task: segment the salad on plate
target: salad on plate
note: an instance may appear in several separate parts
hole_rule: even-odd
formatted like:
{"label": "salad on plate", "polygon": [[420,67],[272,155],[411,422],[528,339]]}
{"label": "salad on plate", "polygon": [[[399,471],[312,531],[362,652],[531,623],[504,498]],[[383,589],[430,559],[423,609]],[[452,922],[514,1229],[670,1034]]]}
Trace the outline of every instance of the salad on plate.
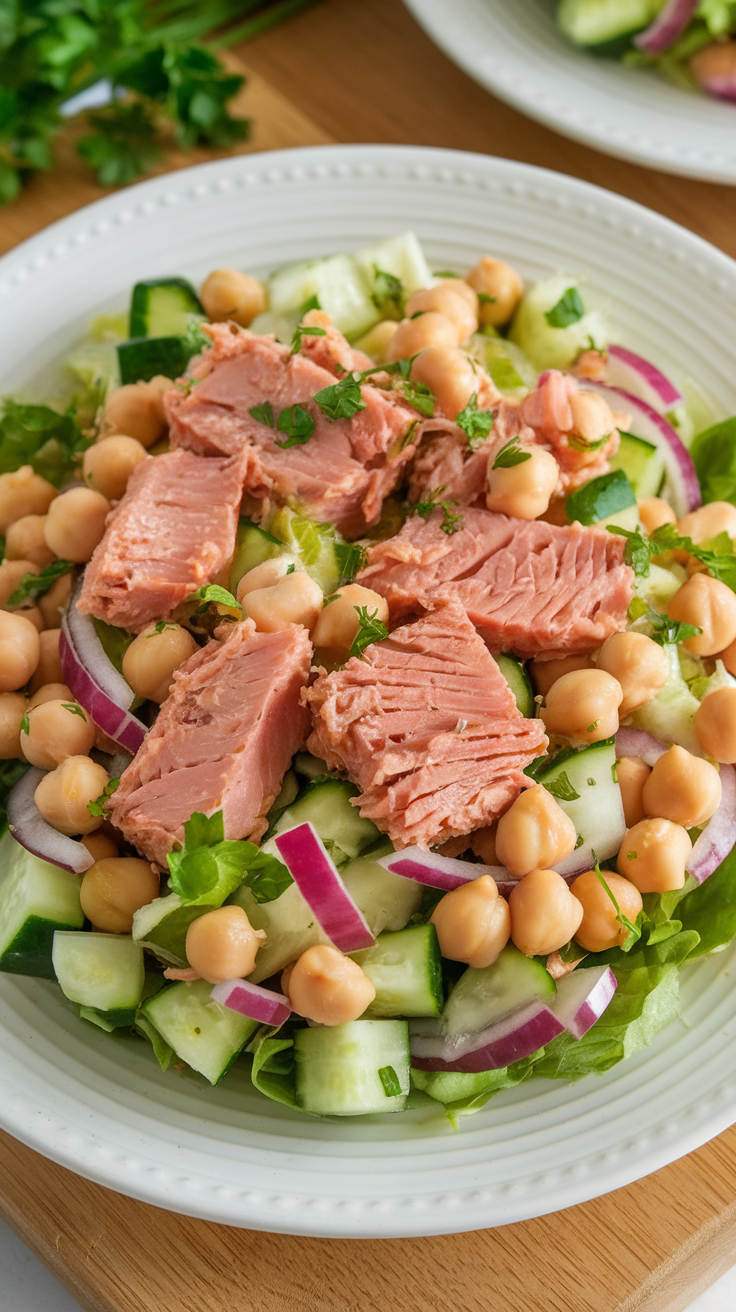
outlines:
{"label": "salad on plate", "polygon": [[531,1077],[574,1079],[607,1069],[647,1044],[677,1015],[679,969],[732,941],[736,927],[736,419],[715,420],[694,381],[672,379],[611,335],[605,312],[586,305],[578,279],[559,272],[526,286],[516,268],[488,253],[471,270],[433,269],[413,233],[275,271],[265,283],[236,269],[213,270],[198,289],[179,275],[136,283],[126,315],[99,317],[59,370],[5,401],[0,426],[0,772],[5,819],[0,856],[0,970],[55,981],[82,1022],[149,1042],[161,1067],[215,1086],[241,1060],[261,1094],[307,1114],[351,1116],[443,1104],[452,1119]]}

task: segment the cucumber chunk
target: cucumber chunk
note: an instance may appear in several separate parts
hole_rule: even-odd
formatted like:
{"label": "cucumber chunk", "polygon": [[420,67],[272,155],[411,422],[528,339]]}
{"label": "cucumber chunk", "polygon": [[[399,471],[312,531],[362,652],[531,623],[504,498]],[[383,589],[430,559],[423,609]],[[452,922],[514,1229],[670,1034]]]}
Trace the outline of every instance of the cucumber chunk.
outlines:
{"label": "cucumber chunk", "polygon": [[203,979],[193,982],[177,982],[163,989],[142,1006],[141,1014],[179,1058],[205,1077],[212,1085],[216,1085],[228,1071],[247,1042],[259,1027],[258,1023],[224,1007],[211,999],[212,985]]}
{"label": "cucumber chunk", "polygon": [[314,297],[336,326],[348,337],[357,337],[370,328],[380,317],[360,269],[354,258],[348,255],[338,255],[289,266],[272,275],[267,286],[269,310],[280,316],[297,311]]}
{"label": "cucumber chunk", "polygon": [[129,338],[149,337],[156,338],[185,335],[192,323],[206,321],[207,316],[194,288],[185,278],[172,277],[139,282],[134,285],[131,296],[129,320]]}
{"label": "cucumber chunk", "polygon": [[356,253],[355,261],[362,273],[367,286],[372,288],[376,268],[397,278],[401,283],[405,298],[411,296],[415,291],[432,286],[437,281],[432,274],[421,246],[415,234],[410,231],[402,235],[388,238],[368,245]]}
{"label": "cucumber chunk", "polygon": [[666,644],[663,649],[668,659],[669,669],[668,681],[653,699],[633,714],[632,723],[635,727],[643,729],[664,744],[676,743],[697,756],[701,752],[693,725],[693,717],[700,704],[683,677],[677,644]]}
{"label": "cucumber chunk", "polygon": [[0,842],[0,971],[49,979],[55,979],[52,955],[55,930],[81,930],[84,923],[79,894],[81,878],[60,869],[31,854],[7,831]]}
{"label": "cucumber chunk", "polygon": [[338,867],[360,855],[380,837],[379,831],[372,821],[361,817],[357,808],[351,805],[351,798],[356,797],[359,790],[346,780],[332,778],[308,783],[296,800],[281,813],[273,833],[280,834],[307,821],[311,822]]}
{"label": "cucumber chunk", "polygon": [[61,990],[69,1000],[97,1013],[113,1027],[132,1025],[143,993],[145,978],[143,948],[129,937],[102,933],[58,931],[54,934],[53,951],[53,965]]}
{"label": "cucumber chunk", "polygon": [[647,27],[663,6],[665,0],[560,0],[557,11],[557,21],[562,32],[574,44],[591,48],[597,53],[614,56],[624,52],[630,46],[632,37]]}
{"label": "cucumber chunk", "polygon": [[577,750],[571,748],[561,751],[548,766],[534,770],[535,781],[544,785],[573,822],[580,839],[590,844],[601,862],[617,853],[625,826],[620,788],[614,777],[616,753],[614,739],[608,739]]}
{"label": "cucumber chunk", "polygon": [[261,527],[241,515],[237,528],[235,549],[229,575],[229,587],[234,596],[238,584],[245,574],[267,560],[283,554],[286,550],[285,544]]}
{"label": "cucumber chunk", "polygon": [[587,311],[583,305],[580,317],[558,316],[562,322],[568,320],[565,326],[556,326],[547,319],[563,301],[568,302],[579,292],[575,279],[562,273],[531,286],[524,294],[514,317],[509,334],[512,341],[518,345],[538,371],[551,368],[566,369],[582,351],[589,348],[602,349],[607,345],[608,333],[604,318],[597,310]]}
{"label": "cucumber chunk", "polygon": [[398,932],[381,934],[373,947],[350,954],[361,967],[376,988],[376,996],[364,1015],[368,1017],[424,1017],[440,1015],[443,1003],[442,972],[441,958],[435,926],[430,923],[411,927]]}
{"label": "cucumber chunk", "polygon": [[579,487],[566,498],[565,507],[569,524],[578,521],[584,525],[604,526],[611,524],[633,530],[638,526],[638,512],[634,492],[626,475],[622,469],[617,469],[593,479]]}
{"label": "cucumber chunk", "polygon": [[532,718],[534,711],[534,692],[525,667],[518,659],[512,655],[503,653],[496,657],[496,661],[515,698],[518,710],[525,718]]}
{"label": "cucumber chunk", "polygon": [[298,1029],[294,1034],[295,1088],[297,1105],[304,1111],[317,1115],[343,1116],[393,1112],[404,1110],[410,1086],[408,1022],[401,1020],[360,1020],[336,1026]]}
{"label": "cucumber chunk", "polygon": [[663,453],[654,445],[625,431],[620,434],[621,440],[619,449],[615,456],[609,458],[609,464],[613,470],[622,470],[626,475],[637,499],[657,496],[661,489],[665,473],[665,465]]}
{"label": "cucumber chunk", "polygon": [[164,336],[155,338],[143,337],[134,338],[117,346],[117,353],[121,384],[129,384],[141,381],[149,381],[155,376],[160,375],[174,379],[184,374],[189,360],[196,350],[192,345],[189,339],[181,336]]}
{"label": "cucumber chunk", "polygon": [[343,559],[345,552],[350,550],[332,525],[318,523],[303,517],[284,506],[278,511],[269,524],[269,530],[283,545],[281,549],[295,553],[300,558],[307,573],[319,584],[325,595],[329,595],[338,587],[344,572]]}
{"label": "cucumber chunk", "polygon": [[440,1020],[442,1031],[452,1037],[479,1032],[532,1002],[551,998],[556,992],[555,982],[540,962],[523,954],[513,944],[508,944],[491,966],[484,968],[468,967],[460,977],[450,993]]}
{"label": "cucumber chunk", "polygon": [[422,900],[422,885],[386,870],[378,861],[378,857],[389,853],[393,846],[387,841],[384,847],[367,856],[357,858],[342,868],[341,874],[344,884],[366,920],[375,938],[386,931],[395,932],[403,929],[418,910]]}

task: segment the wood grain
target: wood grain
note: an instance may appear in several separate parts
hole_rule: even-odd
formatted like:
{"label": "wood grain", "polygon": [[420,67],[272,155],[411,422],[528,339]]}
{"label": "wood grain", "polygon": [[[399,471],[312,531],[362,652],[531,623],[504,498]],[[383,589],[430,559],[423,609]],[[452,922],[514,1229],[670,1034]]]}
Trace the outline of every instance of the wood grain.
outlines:
{"label": "wood grain", "polygon": [[[692,1155],[627,1188],[553,1216],[485,1232],[412,1241],[330,1241],[270,1235],[208,1224],[135,1202],[79,1178],[0,1134],[0,1212],[90,1312],[375,1312],[682,1312],[736,1257],[736,1127]],[[326,0],[239,51],[253,73],[238,108],[255,120],[248,151],[340,140],[412,142],[492,153],[543,165],[610,187],[668,215],[736,256],[733,190],[670,177],[608,158],[539,127],[484,92],[448,61],[423,35],[399,0]],[[55,219],[104,194],[76,156],[72,132],[60,143],[61,170],[37,177],[16,204],[0,212],[0,250],[5,250]],[[159,170],[178,168],[213,154],[182,155],[171,151]]]}

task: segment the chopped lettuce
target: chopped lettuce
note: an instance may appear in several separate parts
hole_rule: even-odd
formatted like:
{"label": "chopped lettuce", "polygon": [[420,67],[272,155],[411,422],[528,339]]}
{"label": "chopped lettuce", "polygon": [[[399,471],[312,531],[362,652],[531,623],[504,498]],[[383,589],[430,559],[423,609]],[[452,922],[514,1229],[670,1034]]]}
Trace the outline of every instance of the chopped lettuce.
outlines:
{"label": "chopped lettuce", "polygon": [[707,429],[696,436],[691,447],[691,453],[701,486],[704,503],[720,500],[736,503],[736,417],[731,417]]}
{"label": "chopped lettuce", "polygon": [[78,425],[73,406],[63,414],[44,405],[21,404],[5,397],[0,422],[0,474],[16,470],[23,465],[30,464],[35,471],[57,487],[75,468],[77,461],[90,442]]}
{"label": "chopped lettuce", "polygon": [[295,1110],[299,1110],[295,1099],[294,1052],[293,1039],[288,1037],[278,1038],[278,1032],[271,1029],[264,1029],[252,1045],[253,1056],[251,1076],[254,1087],[270,1099],[281,1103]]}
{"label": "chopped lettuce", "polygon": [[734,850],[704,883],[688,891],[677,907],[677,916],[685,930],[698,932],[699,942],[689,955],[693,958],[711,952],[718,951],[730,943],[736,933],[736,850]]}

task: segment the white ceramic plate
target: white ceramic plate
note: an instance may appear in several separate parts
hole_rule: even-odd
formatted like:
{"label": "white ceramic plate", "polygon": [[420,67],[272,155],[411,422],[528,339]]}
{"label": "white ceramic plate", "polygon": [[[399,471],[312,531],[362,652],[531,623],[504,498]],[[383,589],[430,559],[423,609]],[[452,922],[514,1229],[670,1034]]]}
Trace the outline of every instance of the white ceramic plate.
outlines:
{"label": "white ceramic plate", "polygon": [[736,183],[736,106],[674,87],[653,69],[629,68],[616,61],[601,59],[571,47],[560,34],[554,19],[555,0],[435,0],[404,0],[411,12],[444,52],[480,84],[527,115],[568,136],[608,153],[657,169],[723,183]]}
{"label": "white ceramic plate", "polygon": [[[287,1111],[253,1093],[246,1073],[234,1071],[216,1091],[158,1070],[148,1045],[129,1037],[111,1037],[76,1019],[53,984],[0,976],[0,1124],[24,1142],[85,1176],[154,1204],[230,1224],[315,1235],[388,1236],[442,1233],[508,1223],[565,1207],[635,1180],[705,1142],[736,1119],[736,997],[730,976],[736,957],[734,950],[694,966],[685,976],[683,1024],[673,1024],[650,1048],[607,1074],[575,1085],[537,1081],[501,1095],[454,1133],[438,1107],[393,1117],[324,1122]],[[326,147],[230,159],[166,176],[109,197],[42,232],[0,261],[0,297],[8,330],[0,355],[0,391],[8,391],[54,359],[82,333],[91,314],[123,307],[135,279],[178,272],[198,278],[215,265],[237,265],[262,274],[286,261],[356,248],[372,239],[414,227],[437,268],[467,269],[484,250],[503,255],[531,278],[561,267],[588,275],[591,298],[606,304],[624,339],[678,376],[696,376],[724,415],[736,409],[732,346],[736,330],[736,264],[685,231],[621,198],[567,178],[502,160],[442,151],[384,147]]]}

